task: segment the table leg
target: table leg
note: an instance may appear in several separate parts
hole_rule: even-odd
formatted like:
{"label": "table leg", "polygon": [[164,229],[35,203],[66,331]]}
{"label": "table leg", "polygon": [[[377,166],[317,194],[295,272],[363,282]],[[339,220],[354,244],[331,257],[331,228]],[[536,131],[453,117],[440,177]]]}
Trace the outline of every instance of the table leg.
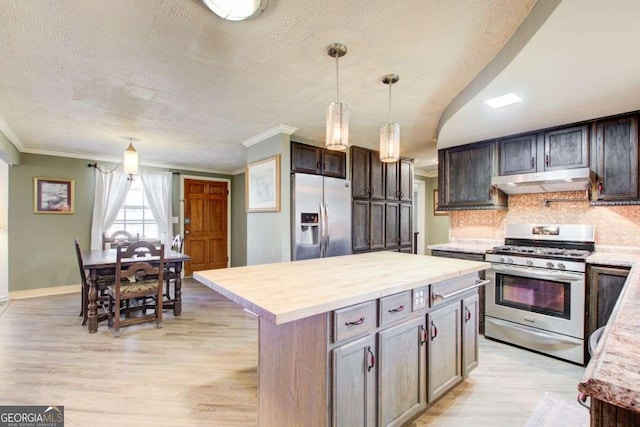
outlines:
{"label": "table leg", "polygon": [[177,274],[177,277],[175,281],[175,285],[174,306],[173,308],[175,316],[180,316],[181,312],[181,278],[182,262],[175,263],[175,270]]}
{"label": "table leg", "polygon": [[95,285],[97,278],[97,271],[92,269],[90,273],[89,290],[89,325],[88,327],[89,333],[96,333],[98,328],[97,309],[97,289]]}

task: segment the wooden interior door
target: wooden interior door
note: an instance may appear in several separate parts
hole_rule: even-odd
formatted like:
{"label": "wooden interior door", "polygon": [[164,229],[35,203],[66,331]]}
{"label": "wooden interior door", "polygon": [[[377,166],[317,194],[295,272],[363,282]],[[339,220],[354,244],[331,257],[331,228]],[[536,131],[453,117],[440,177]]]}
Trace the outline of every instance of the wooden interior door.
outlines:
{"label": "wooden interior door", "polygon": [[185,263],[185,276],[191,276],[194,271],[224,268],[228,266],[227,232],[228,226],[228,187],[227,182],[209,181],[189,179],[184,179],[184,186],[185,201],[184,210],[184,252],[191,257],[191,261]]}

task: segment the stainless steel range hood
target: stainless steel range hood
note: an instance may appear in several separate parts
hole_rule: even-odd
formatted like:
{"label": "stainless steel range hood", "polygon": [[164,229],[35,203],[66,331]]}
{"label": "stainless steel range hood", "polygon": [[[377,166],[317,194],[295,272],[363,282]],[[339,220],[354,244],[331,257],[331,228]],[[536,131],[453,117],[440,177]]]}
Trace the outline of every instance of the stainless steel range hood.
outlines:
{"label": "stainless steel range hood", "polygon": [[492,178],[491,184],[508,194],[538,193],[549,192],[582,191],[592,187],[595,180],[595,175],[590,168],[579,168],[577,169],[571,169],[533,173],[503,176],[496,176]]}

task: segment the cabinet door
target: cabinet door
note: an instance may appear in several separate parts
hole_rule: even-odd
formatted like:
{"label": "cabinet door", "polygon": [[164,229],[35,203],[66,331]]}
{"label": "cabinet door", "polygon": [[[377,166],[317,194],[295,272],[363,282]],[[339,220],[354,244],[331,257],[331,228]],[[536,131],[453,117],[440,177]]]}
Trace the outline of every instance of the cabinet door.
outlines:
{"label": "cabinet door", "polygon": [[465,378],[470,372],[478,366],[478,342],[479,320],[479,296],[477,293],[462,300],[462,317],[463,330],[462,339],[462,374]]}
{"label": "cabinet door", "polygon": [[352,191],[352,196],[355,198],[369,198],[370,184],[369,180],[370,174],[370,165],[369,160],[370,154],[369,150],[360,147],[352,146],[351,149],[351,169]]}
{"label": "cabinet door", "polygon": [[[439,195],[442,201],[441,207],[465,208],[480,207],[491,207],[496,206],[495,195],[491,188],[491,180],[496,167],[495,151],[493,142],[484,142],[439,151],[439,157],[443,158],[439,165]],[[498,206],[506,205],[506,200],[498,202]]]}
{"label": "cabinet door", "polygon": [[398,163],[399,175],[399,197],[401,201],[411,201],[413,193],[413,171],[412,169],[413,165],[411,159],[400,159]]}
{"label": "cabinet door", "polygon": [[385,173],[386,175],[385,186],[386,200],[399,200],[398,179],[398,165],[397,161],[392,163],[385,163]]}
{"label": "cabinet door", "polygon": [[334,427],[375,426],[375,386],[376,382],[375,355],[375,341],[374,336],[370,335],[332,350],[332,418]]}
{"label": "cabinet door", "polygon": [[313,174],[321,174],[322,171],[321,166],[321,154],[322,150],[321,148],[293,142],[291,145],[292,167],[292,171]]}
{"label": "cabinet door", "polygon": [[400,209],[399,240],[400,246],[403,248],[412,248],[412,222],[411,217],[412,209],[412,205],[405,203],[401,203],[399,209]]}
{"label": "cabinet door", "polygon": [[544,135],[544,151],[543,170],[546,171],[588,167],[589,163],[588,142],[588,125],[580,126],[545,132]]}
{"label": "cabinet door", "polygon": [[499,147],[500,165],[500,175],[509,175],[535,172],[537,167],[536,162],[537,135],[535,133],[511,138],[501,139],[498,143]]}
{"label": "cabinet door", "polygon": [[376,199],[381,200],[385,198],[385,164],[380,161],[380,156],[378,151],[370,151],[370,192],[369,197],[372,199]]}
{"label": "cabinet door", "polygon": [[365,200],[353,200],[352,218],[352,248],[354,252],[369,249],[370,241],[370,203]]}
{"label": "cabinet door", "polygon": [[426,334],[424,317],[420,317],[381,331],[378,336],[378,426],[401,426],[420,412],[426,408],[426,374],[425,370],[426,358]]}
{"label": "cabinet door", "polygon": [[621,118],[599,121],[594,124],[595,130],[597,156],[596,171],[598,176],[596,200],[626,200],[638,198],[638,121],[636,116],[628,116]]}
{"label": "cabinet door", "polygon": [[462,380],[461,365],[461,305],[458,301],[441,307],[429,313],[427,317],[427,326],[429,334],[428,351],[428,402],[433,402]]}
{"label": "cabinet door", "polygon": [[629,269],[625,268],[620,268],[596,266],[590,266],[588,271],[589,279],[587,310],[587,338],[597,329],[606,325],[629,274]]}
{"label": "cabinet door", "polygon": [[385,248],[390,249],[399,248],[399,227],[400,207],[400,203],[388,202],[386,204],[385,233]]}
{"label": "cabinet door", "polygon": [[385,202],[370,202],[370,211],[371,209],[370,218],[370,249],[384,249],[385,245]]}
{"label": "cabinet door", "polygon": [[342,179],[346,178],[346,152],[342,151],[329,150],[323,149],[322,152],[322,174],[325,176],[337,177]]}

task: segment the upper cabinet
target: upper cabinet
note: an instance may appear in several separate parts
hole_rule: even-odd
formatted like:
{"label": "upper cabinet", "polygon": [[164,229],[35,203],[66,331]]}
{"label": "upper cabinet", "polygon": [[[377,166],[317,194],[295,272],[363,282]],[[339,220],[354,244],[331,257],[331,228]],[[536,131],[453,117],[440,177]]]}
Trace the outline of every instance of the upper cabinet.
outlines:
{"label": "upper cabinet", "polygon": [[592,158],[592,167],[597,175],[596,190],[593,199],[599,201],[613,202],[637,200],[639,195],[638,190],[638,119],[636,115],[632,115],[597,121],[592,124],[594,137],[592,143],[595,147],[595,154]]}
{"label": "upper cabinet", "polygon": [[385,168],[379,157],[379,153],[362,147],[351,146],[351,164],[352,196],[355,198],[365,198],[381,200],[385,198]]}
{"label": "upper cabinet", "polygon": [[494,141],[471,144],[437,151],[439,160],[438,167],[438,182],[439,190],[438,210],[489,209],[505,209],[507,204],[507,196],[499,190],[491,188],[491,178],[496,174],[498,167],[498,160]]}
{"label": "upper cabinet", "polygon": [[582,125],[567,128],[551,130],[504,138],[498,140],[498,145],[500,160],[500,175],[508,175],[588,167],[589,163],[588,125]]}
{"label": "upper cabinet", "polygon": [[413,164],[411,159],[401,158],[399,161],[386,164],[386,200],[412,201],[413,175]]}
{"label": "upper cabinet", "polygon": [[346,153],[338,151],[328,150],[318,147],[295,142],[291,142],[291,170],[294,172],[305,173],[329,176],[341,178],[346,178]]}

